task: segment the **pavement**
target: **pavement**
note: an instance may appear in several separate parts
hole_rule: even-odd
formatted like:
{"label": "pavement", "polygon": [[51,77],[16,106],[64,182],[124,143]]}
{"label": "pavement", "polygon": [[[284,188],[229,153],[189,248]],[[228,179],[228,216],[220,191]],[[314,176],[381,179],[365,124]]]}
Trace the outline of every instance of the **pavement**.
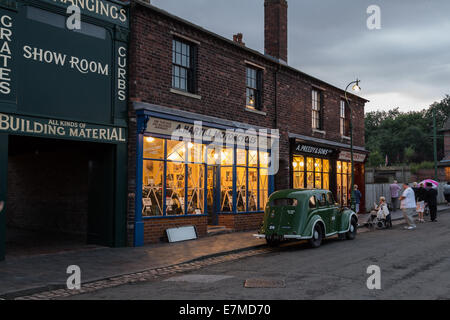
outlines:
{"label": "pavement", "polygon": [[[270,300],[434,300],[450,300],[450,214],[440,214],[437,223],[421,223],[415,230],[404,230],[402,224],[394,224],[393,229],[368,232],[360,235],[353,241],[331,238],[326,240],[319,249],[310,249],[306,242],[288,242],[266,253],[204,266],[187,271],[170,273],[165,276],[138,282],[131,282],[116,286],[68,296],[57,296],[53,299],[74,300],[177,300],[179,305],[188,299],[197,301],[196,305],[204,304],[203,300],[235,300],[255,301],[271,305]],[[177,308],[165,310],[165,316],[176,318]],[[424,309],[417,303],[413,310]],[[44,299],[48,297],[38,297],[34,299]],[[381,307],[381,313],[385,312],[385,308]],[[377,311],[374,306],[372,313]]]}
{"label": "pavement", "polygon": [[[56,253],[16,257],[9,257],[4,261],[0,262],[0,297],[19,296],[55,289],[64,288],[69,274],[65,273],[69,266],[76,265],[80,267],[82,284],[120,276],[141,272],[152,269],[163,268],[203,259],[265,247],[265,240],[252,237],[255,231],[245,232],[222,234],[185,242],[156,244],[137,248],[93,248]],[[448,206],[439,206],[438,211],[450,209]],[[360,229],[361,234],[369,230]],[[397,215],[393,219],[400,219]]]}

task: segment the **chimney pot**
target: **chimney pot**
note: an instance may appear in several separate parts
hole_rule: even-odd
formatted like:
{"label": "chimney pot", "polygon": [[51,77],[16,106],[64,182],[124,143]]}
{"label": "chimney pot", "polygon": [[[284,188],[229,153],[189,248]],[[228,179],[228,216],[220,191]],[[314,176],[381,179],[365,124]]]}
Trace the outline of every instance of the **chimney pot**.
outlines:
{"label": "chimney pot", "polygon": [[265,54],[269,55],[287,64],[288,47],[287,40],[288,42],[287,31],[287,13],[288,5],[286,0],[264,0],[265,12]]}
{"label": "chimney pot", "polygon": [[233,41],[241,45],[245,45],[246,44],[242,41],[243,39],[243,35],[242,33],[238,33],[234,35],[233,36]]}

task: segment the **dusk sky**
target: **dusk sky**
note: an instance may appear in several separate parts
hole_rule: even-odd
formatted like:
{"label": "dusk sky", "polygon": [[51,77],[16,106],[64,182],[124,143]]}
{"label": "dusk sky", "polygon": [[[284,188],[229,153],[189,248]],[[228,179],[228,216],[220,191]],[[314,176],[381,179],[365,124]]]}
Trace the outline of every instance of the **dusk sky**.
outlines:
{"label": "dusk sky", "polygon": [[[366,112],[381,109],[387,110],[398,106],[403,111],[424,109],[435,101],[440,101],[446,94],[450,94],[450,20],[448,16],[450,9],[450,0],[288,0],[288,62],[291,66],[343,89],[357,77],[361,79],[362,96],[370,101],[366,106]],[[227,38],[232,39],[232,35],[240,32],[244,34],[244,41],[249,48],[264,52],[264,0],[151,0],[152,4],[171,13]],[[368,30],[366,22],[370,15],[366,12],[369,5],[378,5],[381,10],[381,30]]]}

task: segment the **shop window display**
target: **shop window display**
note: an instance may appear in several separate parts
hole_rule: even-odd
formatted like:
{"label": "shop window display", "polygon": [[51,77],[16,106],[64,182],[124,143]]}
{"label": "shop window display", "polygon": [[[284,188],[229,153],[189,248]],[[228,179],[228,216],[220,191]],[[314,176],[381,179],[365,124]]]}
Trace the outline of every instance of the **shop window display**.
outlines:
{"label": "shop window display", "polygon": [[[252,212],[263,210],[268,199],[269,185],[268,167],[270,160],[270,153],[243,149],[223,148],[218,146],[198,144],[189,142],[168,140],[145,136],[144,140],[143,153],[143,203],[142,213],[143,217],[162,216],[174,216],[204,214],[210,210],[219,210],[219,212]],[[213,204],[217,193],[217,207]],[[207,199],[205,209],[205,191]]]}
{"label": "shop window display", "polygon": [[305,188],[312,189],[329,189],[330,185],[330,161],[326,159],[316,158],[310,157],[306,157],[298,155],[293,157],[293,185],[294,189],[301,189]]}

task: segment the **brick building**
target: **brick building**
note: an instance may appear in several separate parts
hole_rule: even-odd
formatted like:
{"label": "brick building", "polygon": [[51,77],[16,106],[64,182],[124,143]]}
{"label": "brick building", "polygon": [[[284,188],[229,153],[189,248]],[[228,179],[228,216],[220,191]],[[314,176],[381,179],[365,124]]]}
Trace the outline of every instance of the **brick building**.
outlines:
{"label": "brick building", "polygon": [[442,129],[441,132],[444,136],[444,158],[440,161],[439,165],[441,173],[439,176],[443,178],[442,179],[446,181],[450,181],[450,119],[448,119],[446,123]]}
{"label": "brick building", "polygon": [[[344,91],[289,66],[287,52],[287,2],[283,0],[265,0],[265,54],[246,47],[239,33],[232,41],[155,7],[147,2],[135,1],[131,9],[130,69],[128,225],[130,246],[159,241],[164,238],[166,228],[195,225],[200,236],[206,235],[208,226],[219,225],[238,230],[256,229],[261,223],[264,208],[270,193],[277,189],[290,188],[323,188],[332,190],[339,202],[348,204],[350,173],[349,109],[344,100]],[[353,115],[356,182],[364,192],[364,163],[367,153],[364,147],[364,98],[349,94]],[[275,176],[271,170],[279,163],[279,170]],[[235,143],[226,145],[228,138]],[[279,145],[279,162],[276,149]]]}

